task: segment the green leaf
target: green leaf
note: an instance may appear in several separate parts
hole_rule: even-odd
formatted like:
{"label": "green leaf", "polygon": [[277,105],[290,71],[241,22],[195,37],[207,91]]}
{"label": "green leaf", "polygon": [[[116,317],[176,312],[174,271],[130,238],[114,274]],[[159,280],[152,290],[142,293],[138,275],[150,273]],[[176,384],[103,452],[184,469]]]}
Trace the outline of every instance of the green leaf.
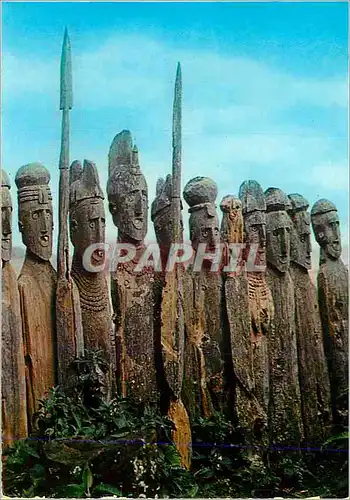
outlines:
{"label": "green leaf", "polygon": [[88,465],[87,465],[83,471],[82,478],[83,483],[86,491],[89,493],[89,491],[93,483],[93,475]]}
{"label": "green leaf", "polygon": [[335,442],[349,439],[349,432],[347,431],[330,437],[324,444],[323,446],[325,446],[333,442]]}
{"label": "green leaf", "polygon": [[83,485],[75,484],[69,484],[65,486],[56,490],[56,491],[60,496],[64,496],[72,498],[81,498],[85,497],[85,489]]}
{"label": "green leaf", "polygon": [[109,493],[118,496],[123,496],[121,491],[115,487],[111,485],[103,483],[100,483],[93,488],[93,493]]}

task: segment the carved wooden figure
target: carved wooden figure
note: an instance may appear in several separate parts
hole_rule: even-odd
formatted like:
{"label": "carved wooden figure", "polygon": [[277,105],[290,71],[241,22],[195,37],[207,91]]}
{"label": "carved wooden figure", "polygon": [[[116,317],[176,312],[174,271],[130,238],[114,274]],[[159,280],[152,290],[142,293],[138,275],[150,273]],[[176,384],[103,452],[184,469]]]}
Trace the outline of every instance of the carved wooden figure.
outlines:
{"label": "carved wooden figure", "polygon": [[111,289],[116,331],[117,375],[120,388],[122,394],[131,396],[137,401],[147,403],[157,403],[159,398],[157,389],[155,355],[153,316],[153,293],[154,271],[152,267],[139,266],[143,268],[138,272],[137,266],[144,252],[144,241],[147,231],[148,195],[146,180],[140,169],[137,148],[133,144],[131,133],[124,130],[115,137],[111,145],[109,153],[109,177],[107,187],[109,209],[115,225],[118,229],[118,243],[131,243],[136,249],[136,255],[131,261],[119,264],[111,277]]}
{"label": "carved wooden figure", "polygon": [[53,222],[52,199],[49,186],[50,176],[48,171],[43,165],[35,163],[23,166],[18,170],[15,180],[18,189],[19,227],[26,250],[26,256],[18,279],[21,307],[22,324],[25,354],[28,415],[28,425],[30,426],[33,413],[38,409],[38,400],[44,398],[49,389],[55,385],[55,305],[56,273],[51,264]]}
{"label": "carved wooden figure", "polygon": [[[224,386],[224,367],[222,354],[223,342],[221,323],[221,303],[222,283],[220,271],[211,273],[211,260],[205,258],[201,267],[197,270],[189,268],[184,277],[185,350],[185,365],[183,395],[183,400],[191,418],[197,415],[209,417],[214,409],[221,410],[225,405]],[[207,253],[215,254],[217,247],[220,243],[219,222],[215,204],[217,193],[217,184],[207,177],[196,177],[188,182],[184,189],[183,196],[189,207],[190,217],[189,221],[190,229],[190,236],[193,248],[196,252],[201,244],[205,246]]]}
{"label": "carved wooden figure", "polygon": [[[174,442],[179,452],[184,466],[189,467],[190,461],[191,428],[189,418],[181,397],[184,367],[184,321],[182,303],[182,293],[180,298],[181,304],[179,309],[176,299],[179,293],[178,289],[172,290],[168,286],[167,279],[173,280],[172,274],[165,271],[171,243],[173,239],[173,230],[172,189],[172,176],[168,175],[165,180],[159,179],[157,183],[156,196],[151,208],[151,216],[154,226],[156,237],[160,250],[163,272],[155,273],[155,328],[157,359],[157,379],[161,393],[162,404],[175,426],[173,437]],[[174,331],[172,318],[174,310],[178,320],[178,327]]]}
{"label": "carved wooden figure", "polygon": [[320,199],[313,206],[311,212],[311,220],[316,240],[320,247],[320,265],[318,275],[318,297],[322,324],[324,348],[329,370],[332,405],[334,422],[341,425],[348,426],[348,270],[341,259],[342,251],[339,218],[336,207],[330,200]]}
{"label": "carved wooden figure", "polygon": [[1,351],[2,380],[1,384],[2,404],[2,441],[4,449],[15,441],[27,436],[27,418],[25,372],[25,366],[20,309],[20,299],[18,290],[16,274],[11,264],[12,236],[12,202],[10,192],[10,181],[7,174],[1,169],[1,190],[2,232],[1,254],[2,270],[2,301],[1,320],[2,340]]}
{"label": "carved wooden figure", "polygon": [[[112,336],[113,328],[108,287],[104,268],[105,258],[103,245],[105,244],[105,221],[104,196],[100,186],[97,169],[94,163],[84,160],[84,169],[78,161],[73,162],[70,169],[70,186],[69,209],[70,237],[74,248],[71,275],[78,289],[82,319],[84,348],[101,351],[108,366],[105,373],[101,374],[101,390],[108,399],[111,390],[113,373],[112,362]],[[96,245],[95,250],[90,245]]]}
{"label": "carved wooden figure", "polygon": [[292,205],[289,211],[293,224],[293,229],[291,233],[291,255],[290,272],[294,285],[296,333],[297,339],[299,377],[305,442],[310,443],[321,443],[325,441],[331,420],[330,393],[328,371],[325,359],[322,335],[322,330],[317,300],[316,290],[307,271],[311,268],[311,225],[310,213],[307,211],[309,204],[300,194],[292,194],[288,196]]}
{"label": "carved wooden figure", "polygon": [[266,254],[267,264],[267,280],[274,302],[274,327],[269,340],[270,383],[269,420],[270,442],[274,445],[298,446],[303,438],[300,392],[298,373],[298,365],[295,320],[294,290],[293,283],[289,272],[290,260],[290,241],[291,221],[286,211],[290,204],[288,198],[279,188],[269,188],[265,193],[267,213],[267,223],[266,228],[267,250]]}
{"label": "carved wooden figure", "polygon": [[254,264],[258,270],[247,270],[250,318],[250,332],[253,350],[253,365],[254,393],[265,414],[268,415],[269,399],[269,373],[268,344],[273,325],[274,309],[272,295],[266,280],[266,275],[263,269],[266,264],[266,206],[264,193],[259,183],[253,180],[249,180],[242,183],[239,190],[239,196],[242,202],[242,209],[244,221],[246,250],[247,254],[254,251],[253,246],[258,246]]}
{"label": "carved wooden figure", "polygon": [[[227,196],[221,201],[220,207],[223,213],[221,232],[222,241],[232,248],[227,253],[227,257],[235,257],[239,259],[235,264],[236,270],[227,260],[229,271],[223,273],[225,290],[224,297],[224,305],[225,311],[223,319],[227,329],[227,352],[231,353],[231,363],[226,358],[227,374],[227,379],[234,382],[233,390],[234,396],[234,406],[238,427],[241,431],[249,448],[247,450],[248,456],[257,460],[261,457],[263,451],[259,448],[254,451],[253,445],[263,446],[267,444],[267,414],[263,406],[257,399],[255,393],[255,387],[253,357],[253,340],[251,336],[251,328],[250,305],[248,291],[249,284],[243,258],[244,253],[242,250],[244,237],[243,226],[242,204],[240,200],[233,196]],[[233,244],[238,246],[235,252]]]}

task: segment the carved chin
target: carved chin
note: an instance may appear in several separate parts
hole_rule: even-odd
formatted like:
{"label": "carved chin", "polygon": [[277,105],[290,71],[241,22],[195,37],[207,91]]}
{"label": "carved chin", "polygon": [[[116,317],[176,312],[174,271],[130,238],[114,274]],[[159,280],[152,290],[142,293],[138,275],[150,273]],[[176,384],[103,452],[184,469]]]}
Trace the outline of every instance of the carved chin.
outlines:
{"label": "carved chin", "polygon": [[277,269],[279,271],[283,273],[287,272],[289,268],[289,263],[290,265],[289,259],[283,258],[277,258],[269,261],[271,265]]}
{"label": "carved chin", "polygon": [[336,259],[340,258],[342,251],[341,246],[339,243],[335,243],[331,244],[329,243],[326,247],[325,249],[327,254],[331,257],[335,259]]}
{"label": "carved chin", "polygon": [[10,260],[11,256],[11,244],[9,247],[8,243],[5,247],[2,243],[1,250],[1,259],[6,262]]}
{"label": "carved chin", "polygon": [[33,247],[28,247],[29,250],[35,255],[41,259],[46,261],[51,259],[52,253],[52,247],[50,243],[49,241],[49,245],[43,246],[40,244],[38,244]]}

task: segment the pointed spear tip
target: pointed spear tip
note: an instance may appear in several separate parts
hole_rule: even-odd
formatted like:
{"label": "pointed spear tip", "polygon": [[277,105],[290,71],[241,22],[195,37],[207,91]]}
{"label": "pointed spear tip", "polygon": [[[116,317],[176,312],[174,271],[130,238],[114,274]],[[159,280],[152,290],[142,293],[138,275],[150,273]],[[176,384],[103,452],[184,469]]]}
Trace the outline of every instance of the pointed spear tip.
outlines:
{"label": "pointed spear tip", "polygon": [[181,63],[179,62],[178,61],[177,66],[176,76],[177,78],[181,77]]}
{"label": "pointed spear tip", "polygon": [[60,109],[72,109],[72,81],[71,58],[71,47],[67,27],[65,27],[63,43],[62,47],[61,64],[61,79],[60,102]]}

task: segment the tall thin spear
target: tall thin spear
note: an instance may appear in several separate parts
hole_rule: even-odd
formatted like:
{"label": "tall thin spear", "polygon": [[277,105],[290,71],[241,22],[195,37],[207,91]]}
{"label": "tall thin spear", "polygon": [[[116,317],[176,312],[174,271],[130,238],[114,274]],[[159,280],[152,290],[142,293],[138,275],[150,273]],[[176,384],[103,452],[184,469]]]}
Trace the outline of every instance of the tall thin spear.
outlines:
{"label": "tall thin spear", "polygon": [[69,112],[72,108],[72,75],[71,52],[71,47],[67,27],[65,30],[62,50],[60,80],[60,110],[62,110],[62,122],[61,145],[59,165],[60,174],[59,185],[59,231],[58,244],[57,263],[58,279],[69,278],[69,257],[68,234],[68,228],[69,192]]}
{"label": "tall thin spear", "polygon": [[173,218],[173,243],[180,243],[181,232],[180,227],[181,201],[181,168],[182,146],[182,78],[180,61],[178,62],[176,75],[174,95],[173,112],[172,149],[173,147],[172,164],[172,196]]}
{"label": "tall thin spear", "polygon": [[75,374],[72,362],[84,353],[84,347],[81,314],[78,292],[70,277],[69,264],[68,223],[69,199],[69,112],[72,108],[72,79],[71,48],[67,28],[64,35],[61,60],[60,91],[60,110],[62,110],[62,124],[61,147],[59,163],[60,178],[59,183],[59,227],[58,244],[57,267],[58,277],[56,295],[56,319],[57,347],[56,345],[58,383],[67,389],[74,386],[75,380]]}

